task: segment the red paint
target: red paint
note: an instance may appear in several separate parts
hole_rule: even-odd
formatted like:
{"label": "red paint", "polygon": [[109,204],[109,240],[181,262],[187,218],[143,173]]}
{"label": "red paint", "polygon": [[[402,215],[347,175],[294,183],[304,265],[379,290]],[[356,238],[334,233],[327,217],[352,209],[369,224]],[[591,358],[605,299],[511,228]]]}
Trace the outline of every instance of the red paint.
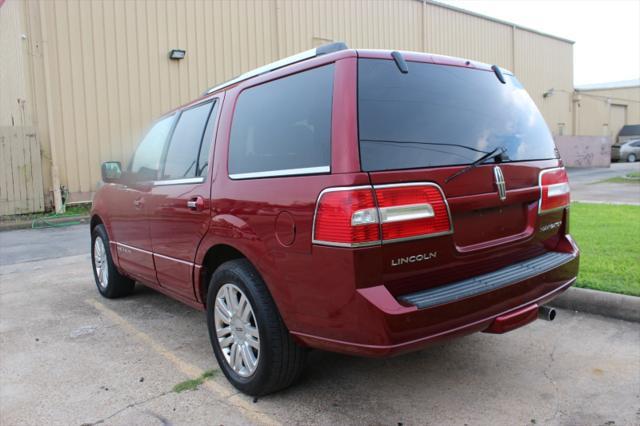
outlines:
{"label": "red paint", "polygon": [[[578,249],[567,231],[567,210],[561,209],[539,215],[539,171],[562,166],[560,159],[500,164],[506,183],[506,200],[498,199],[491,165],[483,165],[447,183],[444,179],[465,166],[365,173],[360,170],[357,117],[357,56],[390,59],[390,52],[346,50],[307,60],[239,83],[207,97],[222,97],[208,177],[200,184],[132,188],[109,183],[97,192],[92,213],[104,222],[111,240],[141,249],[133,254],[112,249],[120,271],[192,306],[203,309],[205,258],[209,250],[222,244],[233,248],[251,261],[266,283],[286,325],[301,343],[317,348],[367,356],[385,356],[413,350],[442,339],[484,330],[504,330],[525,323],[531,306],[543,304],[573,284],[578,270]],[[335,61],[332,123],[331,174],[240,180],[228,178],[228,143],[235,105],[240,93],[246,88]],[[312,244],[312,228],[318,195],[327,188],[392,184],[424,181],[439,185],[449,206],[452,232],[430,238],[357,248],[333,247]],[[422,310],[398,303],[398,296],[490,272],[553,250],[575,254],[575,259],[559,268],[486,294]],[[468,72],[490,71],[488,65],[429,54],[407,53],[405,59],[475,69]],[[392,267],[392,259],[433,252],[438,254],[427,261]],[[187,207],[187,202],[201,196],[203,204],[194,210]]]}

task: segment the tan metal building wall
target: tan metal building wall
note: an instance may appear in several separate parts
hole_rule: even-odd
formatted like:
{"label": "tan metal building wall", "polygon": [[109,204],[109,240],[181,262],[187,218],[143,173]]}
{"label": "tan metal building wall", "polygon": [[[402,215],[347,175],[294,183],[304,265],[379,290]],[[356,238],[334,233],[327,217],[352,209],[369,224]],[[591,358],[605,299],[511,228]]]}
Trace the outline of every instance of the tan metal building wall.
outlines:
{"label": "tan metal building wall", "polygon": [[611,137],[611,141],[614,143],[621,127],[626,124],[640,124],[640,85],[627,87],[592,89],[577,89],[574,97],[575,105],[575,119],[576,135],[598,135]]}
{"label": "tan metal building wall", "polygon": [[[26,67],[9,65],[8,86],[24,75],[31,75],[24,92],[25,106],[42,142],[44,188],[49,200],[54,186],[63,185],[69,189],[72,201],[89,200],[99,180],[99,164],[108,159],[127,161],[138,140],[154,117],[199,95],[205,88],[270,61],[331,41],[346,41],[350,47],[414,50],[458,56],[502,66],[515,72],[533,97],[554,133],[573,129],[570,94],[573,89],[572,42],[464,11],[427,1],[411,0],[144,0],[27,0],[16,7],[17,0],[8,0],[0,9],[1,19],[8,19],[9,11],[19,10],[20,29],[11,35],[13,44],[21,44]],[[3,127],[16,107],[4,102],[0,105],[0,122]],[[185,60],[171,62],[166,55],[173,48],[186,49]],[[555,95],[543,99],[543,93],[552,88]],[[3,49],[0,60],[4,63],[7,52]]]}

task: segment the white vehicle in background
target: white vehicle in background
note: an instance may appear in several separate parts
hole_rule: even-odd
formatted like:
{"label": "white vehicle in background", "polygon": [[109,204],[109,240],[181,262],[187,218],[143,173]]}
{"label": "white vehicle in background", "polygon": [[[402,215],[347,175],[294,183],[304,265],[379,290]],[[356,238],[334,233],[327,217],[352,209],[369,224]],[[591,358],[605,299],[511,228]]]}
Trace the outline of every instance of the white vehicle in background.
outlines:
{"label": "white vehicle in background", "polygon": [[633,139],[625,142],[621,144],[612,145],[611,156],[612,161],[622,161],[633,162],[637,161],[640,156],[640,139]]}

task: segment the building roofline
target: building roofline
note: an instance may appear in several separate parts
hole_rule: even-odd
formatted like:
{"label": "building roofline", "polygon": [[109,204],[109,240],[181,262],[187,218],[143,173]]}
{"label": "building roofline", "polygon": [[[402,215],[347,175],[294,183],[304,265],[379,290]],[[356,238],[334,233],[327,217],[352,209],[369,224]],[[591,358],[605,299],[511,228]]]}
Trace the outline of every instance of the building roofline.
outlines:
{"label": "building roofline", "polygon": [[640,87],[640,79],[630,79],[632,80],[627,80],[601,83],[589,84],[575,86],[575,90],[578,91],[606,90]]}
{"label": "building roofline", "polygon": [[433,5],[472,16],[484,19],[532,33],[564,42],[574,45],[575,41],[565,38],[547,33],[527,27],[522,26],[514,23],[479,13],[464,9],[444,3],[432,0],[414,0],[421,3]]}

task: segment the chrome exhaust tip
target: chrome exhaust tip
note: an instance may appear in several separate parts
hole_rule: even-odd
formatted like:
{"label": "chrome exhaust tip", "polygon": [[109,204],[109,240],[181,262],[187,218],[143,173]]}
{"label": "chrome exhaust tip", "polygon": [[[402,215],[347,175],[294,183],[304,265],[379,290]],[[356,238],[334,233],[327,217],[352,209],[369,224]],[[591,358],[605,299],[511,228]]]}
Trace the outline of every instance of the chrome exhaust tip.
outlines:
{"label": "chrome exhaust tip", "polygon": [[556,315],[556,310],[553,308],[546,306],[540,306],[538,312],[538,317],[541,319],[548,321],[552,321],[555,319]]}

